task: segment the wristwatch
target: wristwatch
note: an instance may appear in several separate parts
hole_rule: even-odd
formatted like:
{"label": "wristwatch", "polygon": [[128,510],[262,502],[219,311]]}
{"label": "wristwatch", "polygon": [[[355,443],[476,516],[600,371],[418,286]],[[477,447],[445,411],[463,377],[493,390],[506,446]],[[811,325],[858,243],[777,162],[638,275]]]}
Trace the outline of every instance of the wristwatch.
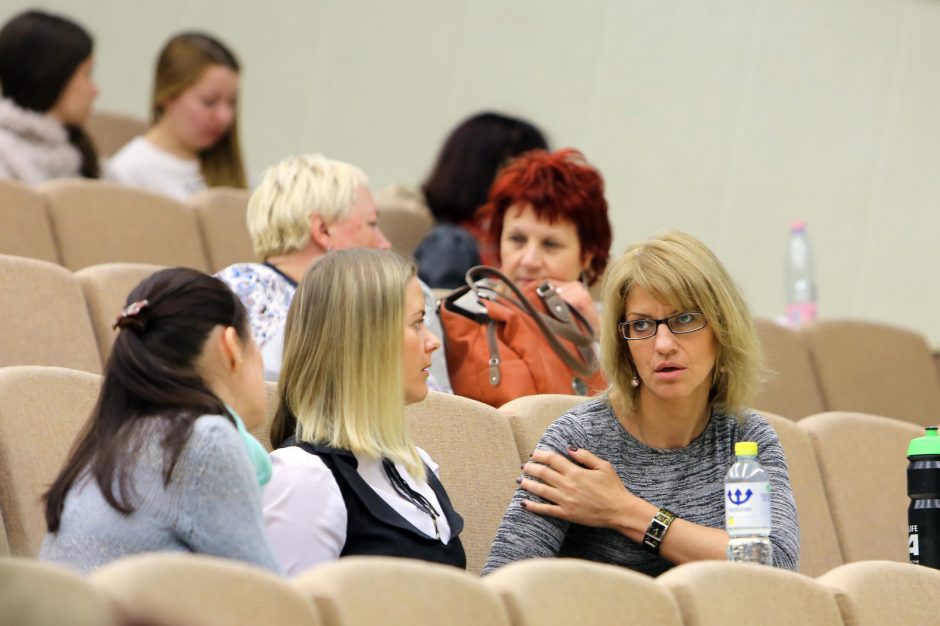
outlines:
{"label": "wristwatch", "polygon": [[660,508],[653,518],[647,530],[643,539],[643,544],[647,549],[655,554],[659,553],[661,543],[672,522],[676,517],[674,513],[664,508]]}

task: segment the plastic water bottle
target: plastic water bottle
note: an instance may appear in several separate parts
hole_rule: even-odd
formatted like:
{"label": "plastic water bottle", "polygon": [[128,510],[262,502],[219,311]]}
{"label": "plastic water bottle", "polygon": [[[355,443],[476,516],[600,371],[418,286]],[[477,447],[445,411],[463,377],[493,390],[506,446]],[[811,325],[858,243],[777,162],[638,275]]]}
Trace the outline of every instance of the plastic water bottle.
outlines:
{"label": "plastic water bottle", "polygon": [[747,562],[772,565],[772,545],[769,538],[771,527],[770,481],[768,476],[757,460],[758,445],[754,442],[738,442],[735,446],[736,461],[728,471],[725,484],[725,496],[726,528],[730,538],[727,551],[728,561]]}
{"label": "plastic water bottle", "polygon": [[791,224],[788,248],[786,280],[786,317],[789,324],[795,327],[815,320],[817,316],[816,285],[812,255],[805,223],[800,219]]}
{"label": "plastic water bottle", "polygon": [[908,511],[909,537],[909,559],[911,563],[923,565],[940,570],[940,438],[937,426],[926,427],[926,435],[910,441],[907,455],[910,462],[907,471],[908,493],[911,500]]}

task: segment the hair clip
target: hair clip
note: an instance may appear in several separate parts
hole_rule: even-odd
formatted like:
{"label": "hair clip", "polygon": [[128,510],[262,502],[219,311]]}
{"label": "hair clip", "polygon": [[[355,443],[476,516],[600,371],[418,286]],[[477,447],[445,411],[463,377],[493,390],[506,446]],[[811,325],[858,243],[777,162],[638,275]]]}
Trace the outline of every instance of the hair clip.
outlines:
{"label": "hair clip", "polygon": [[112,327],[112,329],[123,328],[125,321],[133,319],[135,323],[133,325],[140,329],[143,329],[143,324],[140,320],[136,320],[143,309],[149,305],[149,300],[144,299],[144,300],[134,302],[123,308]]}

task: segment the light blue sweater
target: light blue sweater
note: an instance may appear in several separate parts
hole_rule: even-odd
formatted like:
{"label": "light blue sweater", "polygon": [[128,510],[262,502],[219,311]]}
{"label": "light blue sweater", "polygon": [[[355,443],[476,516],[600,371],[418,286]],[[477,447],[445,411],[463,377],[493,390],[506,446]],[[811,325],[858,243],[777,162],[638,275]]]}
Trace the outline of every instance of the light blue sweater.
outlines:
{"label": "light blue sweater", "polygon": [[126,516],[111,507],[104,498],[96,482],[86,474],[77,480],[66,497],[59,532],[46,534],[39,559],[55,562],[82,572],[90,572],[111,561],[133,554],[158,551],[195,552],[241,560],[274,571],[280,571],[265,534],[261,506],[261,491],[245,446],[232,422],[219,415],[203,415],[195,421],[190,437],[182,449],[169,484],[164,486],[164,462],[161,442],[167,421],[156,417],[141,428],[132,476],[134,514]]}

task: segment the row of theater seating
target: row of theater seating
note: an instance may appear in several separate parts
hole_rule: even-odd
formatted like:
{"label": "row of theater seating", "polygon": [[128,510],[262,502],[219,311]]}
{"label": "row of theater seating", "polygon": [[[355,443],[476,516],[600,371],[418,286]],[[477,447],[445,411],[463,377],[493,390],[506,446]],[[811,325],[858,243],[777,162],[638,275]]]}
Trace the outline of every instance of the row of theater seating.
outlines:
{"label": "row of theater seating", "polygon": [[[10,181],[0,181],[0,254],[24,256],[61,264],[74,271],[90,265],[113,262],[131,262],[169,266],[177,265],[215,272],[230,264],[255,260],[246,226],[246,210],[249,194],[245,189],[215,188],[196,194],[186,205],[161,196],[107,182],[86,180],[59,180],[34,188]],[[426,214],[405,207],[389,206],[380,210],[378,223],[397,251],[408,255],[431,225],[431,218]]]}
{"label": "row of theater seating", "polygon": [[21,626],[69,623],[73,626],[139,625],[172,626],[287,624],[302,626],[477,626],[543,626],[653,624],[660,626],[726,626],[730,624],[760,624],[764,626],[867,626],[940,624],[940,615],[931,601],[940,585],[940,571],[917,566],[875,561],[844,565],[816,579],[758,565],[713,562],[684,564],[655,579],[621,568],[574,560],[535,560],[512,564],[482,580],[445,566],[403,559],[354,557],[323,565],[290,580],[228,561],[196,555],[145,555],[117,561],[84,578],[57,567],[19,559],[0,559],[0,615]]}
{"label": "row of theater seating", "polygon": [[[816,577],[844,563],[875,559],[907,562],[906,447],[911,438],[921,435],[921,429],[910,423],[862,414],[829,412],[794,421],[771,414],[765,414],[779,436],[788,459],[791,481],[801,522],[801,572]],[[481,570],[493,538],[513,492],[520,465],[533,450],[542,432],[556,417],[585,399],[575,396],[531,396],[515,400],[498,409],[461,397],[432,392],[424,402],[410,406],[407,414],[413,439],[435,458],[454,505],[466,520],[463,537],[471,573]],[[45,529],[40,496],[58,471],[95,402],[100,385],[100,375],[54,367],[20,366],[0,368],[0,510],[7,539],[0,532],[0,554],[5,543],[13,555],[30,556],[37,554]],[[254,434],[269,447],[264,424]],[[269,384],[270,410],[273,415],[275,388]]]}
{"label": "row of theater seating", "polygon": [[[829,410],[855,411],[887,416],[922,425],[940,420],[940,374],[923,337],[909,330],[861,321],[822,321],[794,330],[765,319],[756,322],[771,371],[767,384],[757,398],[754,406],[794,419]],[[14,323],[0,325],[0,365],[49,365],[99,372],[110,351],[113,340],[112,324],[132,287],[160,266],[151,264],[119,263],[89,266],[74,272],[56,264],[23,257],[0,255],[0,315]]]}

